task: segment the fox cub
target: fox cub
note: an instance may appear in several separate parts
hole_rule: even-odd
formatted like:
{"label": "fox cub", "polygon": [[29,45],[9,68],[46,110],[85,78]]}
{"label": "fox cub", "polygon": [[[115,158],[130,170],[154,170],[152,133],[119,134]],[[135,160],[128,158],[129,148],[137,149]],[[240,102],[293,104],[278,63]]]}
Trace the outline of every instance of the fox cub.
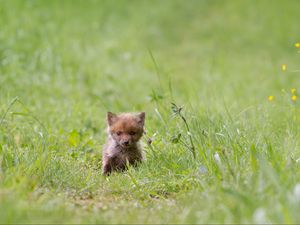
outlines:
{"label": "fox cub", "polygon": [[107,130],[108,137],[103,149],[102,162],[102,171],[103,175],[109,175],[113,171],[122,171],[126,169],[127,162],[130,165],[136,165],[144,159],[143,152],[139,141],[142,136],[144,132],[145,113],[143,112],[135,114],[133,113],[124,113],[117,115],[108,111],[107,116],[107,121],[108,125]]}

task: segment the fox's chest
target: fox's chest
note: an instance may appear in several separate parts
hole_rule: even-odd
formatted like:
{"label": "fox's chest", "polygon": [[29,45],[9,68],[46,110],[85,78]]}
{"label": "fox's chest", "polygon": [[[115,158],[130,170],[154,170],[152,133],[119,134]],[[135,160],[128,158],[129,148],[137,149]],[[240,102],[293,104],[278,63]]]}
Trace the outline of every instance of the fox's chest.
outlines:
{"label": "fox's chest", "polygon": [[136,151],[132,152],[134,151],[126,151],[128,152],[124,151],[126,152],[120,152],[117,154],[115,155],[121,160],[119,161],[127,162],[127,161],[131,164],[136,162],[134,161],[140,160],[141,158],[140,152]]}

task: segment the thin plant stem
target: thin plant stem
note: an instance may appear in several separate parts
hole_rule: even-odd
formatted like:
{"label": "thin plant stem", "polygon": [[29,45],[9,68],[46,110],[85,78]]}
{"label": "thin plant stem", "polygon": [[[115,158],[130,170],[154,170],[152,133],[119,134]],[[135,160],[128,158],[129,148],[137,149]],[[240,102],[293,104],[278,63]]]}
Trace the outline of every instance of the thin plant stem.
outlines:
{"label": "thin plant stem", "polygon": [[196,159],[196,153],[194,143],[192,138],[191,135],[190,129],[186,119],[181,113],[180,111],[179,114],[180,117],[183,121],[186,127],[186,129],[188,133],[189,138],[191,146],[190,146],[192,154],[193,154],[194,159]]}

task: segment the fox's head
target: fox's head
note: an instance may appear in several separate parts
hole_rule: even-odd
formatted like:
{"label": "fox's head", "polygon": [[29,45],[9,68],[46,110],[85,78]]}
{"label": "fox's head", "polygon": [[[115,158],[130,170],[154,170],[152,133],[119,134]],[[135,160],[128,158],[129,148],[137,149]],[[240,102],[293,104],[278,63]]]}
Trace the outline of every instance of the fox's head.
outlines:
{"label": "fox's head", "polygon": [[117,115],[113,113],[109,112],[107,113],[108,131],[109,133],[114,140],[120,145],[127,148],[131,146],[135,143],[139,141],[139,140],[142,136],[144,131],[145,113],[146,112],[136,113],[138,114],[128,113],[124,113]]}

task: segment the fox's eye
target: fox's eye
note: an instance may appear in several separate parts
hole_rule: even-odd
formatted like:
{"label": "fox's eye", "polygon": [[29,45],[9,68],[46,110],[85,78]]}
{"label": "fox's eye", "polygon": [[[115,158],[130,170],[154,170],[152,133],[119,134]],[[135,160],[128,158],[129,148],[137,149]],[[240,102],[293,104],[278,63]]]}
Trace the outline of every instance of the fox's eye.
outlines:
{"label": "fox's eye", "polygon": [[123,133],[120,131],[116,132],[117,135],[119,136]]}
{"label": "fox's eye", "polygon": [[134,134],[135,136],[136,132],[132,131],[128,133],[133,136]]}

